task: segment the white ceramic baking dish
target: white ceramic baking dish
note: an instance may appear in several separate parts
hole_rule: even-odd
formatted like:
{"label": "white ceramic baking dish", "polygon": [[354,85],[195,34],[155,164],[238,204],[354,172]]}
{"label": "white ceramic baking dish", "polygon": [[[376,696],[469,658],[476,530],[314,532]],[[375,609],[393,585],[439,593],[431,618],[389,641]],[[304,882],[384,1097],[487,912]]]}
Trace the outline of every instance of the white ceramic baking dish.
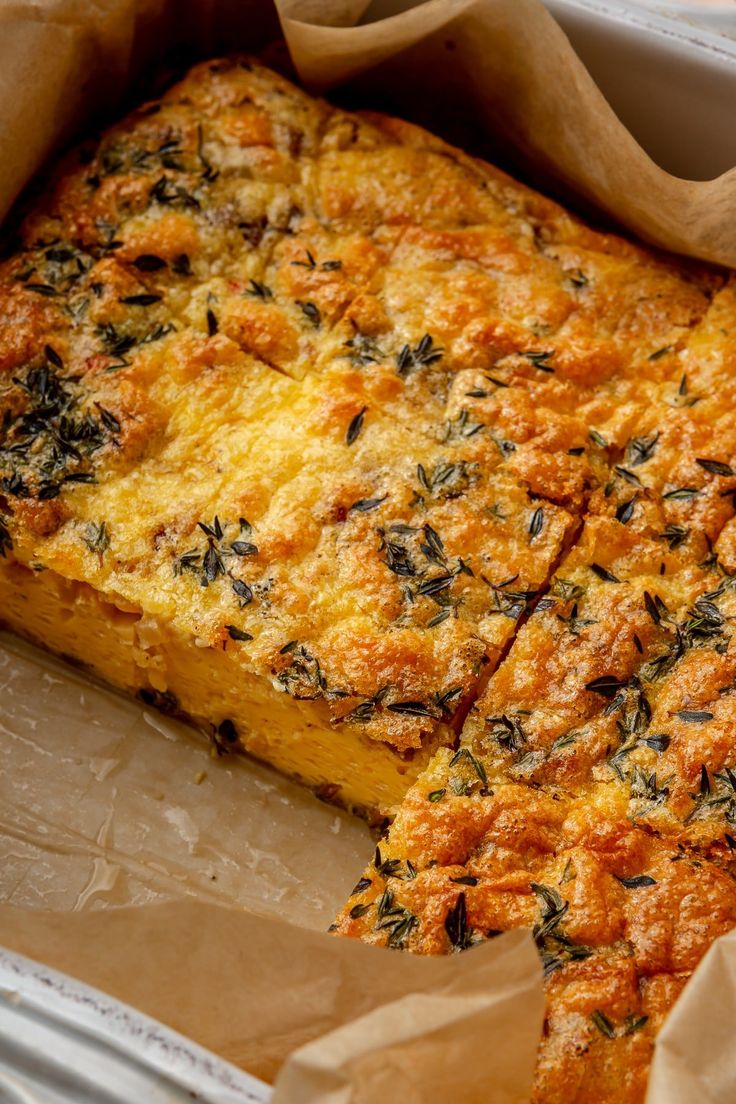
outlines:
{"label": "white ceramic baking dish", "polygon": [[[653,159],[665,170],[688,179],[711,179],[736,165],[736,2],[731,0],[705,5],[682,3],[664,4],[649,0],[543,0],[617,114]],[[372,0],[364,14],[362,22],[380,19],[418,5],[422,0]]]}
{"label": "white ceramic baking dish", "polygon": [[0,1100],[5,1104],[185,1104],[194,1100],[207,1104],[267,1104],[271,1097],[270,1087],[139,1012],[71,978],[0,947]]}
{"label": "white ceramic baking dish", "polygon": [[690,179],[711,179],[736,165],[736,3],[712,5],[639,3],[629,0],[545,0],[546,5],[556,18],[618,116],[658,164],[674,174]]}

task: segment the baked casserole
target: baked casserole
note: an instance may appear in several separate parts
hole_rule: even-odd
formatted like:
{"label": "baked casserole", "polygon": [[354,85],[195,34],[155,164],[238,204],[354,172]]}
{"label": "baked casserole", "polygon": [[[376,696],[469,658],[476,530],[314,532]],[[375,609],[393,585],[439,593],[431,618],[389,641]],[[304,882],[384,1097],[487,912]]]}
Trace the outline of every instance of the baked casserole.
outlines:
{"label": "baked casserole", "polygon": [[548,1013],[534,1088],[537,1102],[640,1101],[656,1030],[709,943],[736,923],[731,853],[736,844],[736,647],[731,645],[736,563],[736,426],[736,283],[729,273],[663,256],[589,227],[552,202],[407,122],[332,108],[247,58],[201,63],[167,93],[69,156],[23,222],[19,245],[0,269],[0,618],[8,627],[90,669],[108,682],[207,728],[218,752],[242,748],[352,810],[394,821],[334,927],[343,934],[419,953],[458,952],[511,927],[532,926],[547,977]]}

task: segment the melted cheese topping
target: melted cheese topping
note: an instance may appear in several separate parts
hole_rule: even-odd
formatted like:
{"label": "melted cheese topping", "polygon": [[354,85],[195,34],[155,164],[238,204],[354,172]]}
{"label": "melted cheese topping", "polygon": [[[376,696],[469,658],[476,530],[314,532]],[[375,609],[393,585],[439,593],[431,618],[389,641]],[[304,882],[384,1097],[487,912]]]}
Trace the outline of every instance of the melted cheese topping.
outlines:
{"label": "melted cheese topping", "polygon": [[377,115],[336,111],[247,59],[206,63],[67,162],[21,229],[21,248],[0,269],[0,614],[5,622],[163,708],[182,711],[210,729],[218,749],[241,746],[345,804],[390,812],[410,787],[388,836],[335,926],[345,934],[426,954],[460,950],[505,928],[532,924],[548,976],[549,1007],[535,1093],[539,1104],[641,1101],[656,1028],[711,940],[736,922],[730,855],[736,843],[736,649],[732,642],[736,472],[736,282],[733,275],[661,256],[585,226],[555,204],[411,125]]}

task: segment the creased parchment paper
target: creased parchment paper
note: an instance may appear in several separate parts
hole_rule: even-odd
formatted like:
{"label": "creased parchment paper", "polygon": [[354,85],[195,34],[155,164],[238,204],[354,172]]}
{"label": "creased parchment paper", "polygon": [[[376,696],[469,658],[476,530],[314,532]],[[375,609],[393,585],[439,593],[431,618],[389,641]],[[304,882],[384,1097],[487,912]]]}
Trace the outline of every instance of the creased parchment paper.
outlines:
{"label": "creased parchment paper", "polygon": [[1,909],[0,926],[5,944],[121,998],[261,1077],[270,1080],[291,1053],[277,1080],[273,1104],[373,1104],[378,1101],[418,1104],[431,1100],[474,1101],[508,1104],[525,1100],[543,1015],[536,952],[528,933],[512,932],[477,949],[478,955],[426,960],[336,939],[279,921],[195,901],[147,907],[71,914]]}
{"label": "creased parchment paper", "polygon": [[725,1104],[736,1099],[736,1063],[734,1059],[734,1024],[736,1020],[736,931],[721,938],[710,949],[667,1020],[658,1040],[646,1104]]}
{"label": "creased parchment paper", "polygon": [[[0,844],[0,941],[111,992],[267,1079],[277,1075],[277,1104],[457,1101],[509,1102],[526,1100],[542,1015],[539,963],[528,933],[511,933],[460,956],[425,961],[329,938],[322,932],[373,848],[366,827],[324,806],[256,764],[212,762],[181,726],[140,709],[8,641],[0,649],[3,684]],[[678,180],[658,169],[617,121],[557,27],[536,0],[433,0],[373,23],[365,0],[277,0],[294,65],[306,83],[323,90],[349,80],[358,101],[408,114],[421,123],[449,128],[449,138],[464,136],[475,152],[515,149],[541,180],[555,180],[656,244],[706,259],[736,264],[736,172],[702,184]],[[203,54],[263,47],[277,31],[276,9],[265,0],[0,0],[0,213],[4,213],[49,153],[84,125],[115,108],[135,79],[157,65],[164,48],[179,46]],[[723,1028],[736,1001],[736,941],[727,938],[714,948],[670,1019],[658,1051],[649,1102],[729,1099],[736,1074]],[[719,1081],[701,1059],[717,1054]],[[726,1010],[716,1031],[709,1016],[718,1008]]]}

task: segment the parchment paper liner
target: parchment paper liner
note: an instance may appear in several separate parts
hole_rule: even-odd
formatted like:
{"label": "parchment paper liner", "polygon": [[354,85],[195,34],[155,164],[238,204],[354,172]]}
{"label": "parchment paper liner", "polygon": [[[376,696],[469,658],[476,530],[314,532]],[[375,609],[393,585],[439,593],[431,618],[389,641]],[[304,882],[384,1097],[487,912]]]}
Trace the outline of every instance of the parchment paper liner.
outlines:
{"label": "parchment paper liner", "polygon": [[125,1000],[257,1075],[270,1079],[291,1053],[278,1079],[273,1104],[373,1104],[377,1101],[481,1100],[506,1104],[526,1099],[542,1018],[538,957],[528,933],[515,931],[477,948],[477,954],[427,960],[336,939],[277,921],[193,900],[160,905],[70,914],[0,908],[0,929],[4,943]]}

